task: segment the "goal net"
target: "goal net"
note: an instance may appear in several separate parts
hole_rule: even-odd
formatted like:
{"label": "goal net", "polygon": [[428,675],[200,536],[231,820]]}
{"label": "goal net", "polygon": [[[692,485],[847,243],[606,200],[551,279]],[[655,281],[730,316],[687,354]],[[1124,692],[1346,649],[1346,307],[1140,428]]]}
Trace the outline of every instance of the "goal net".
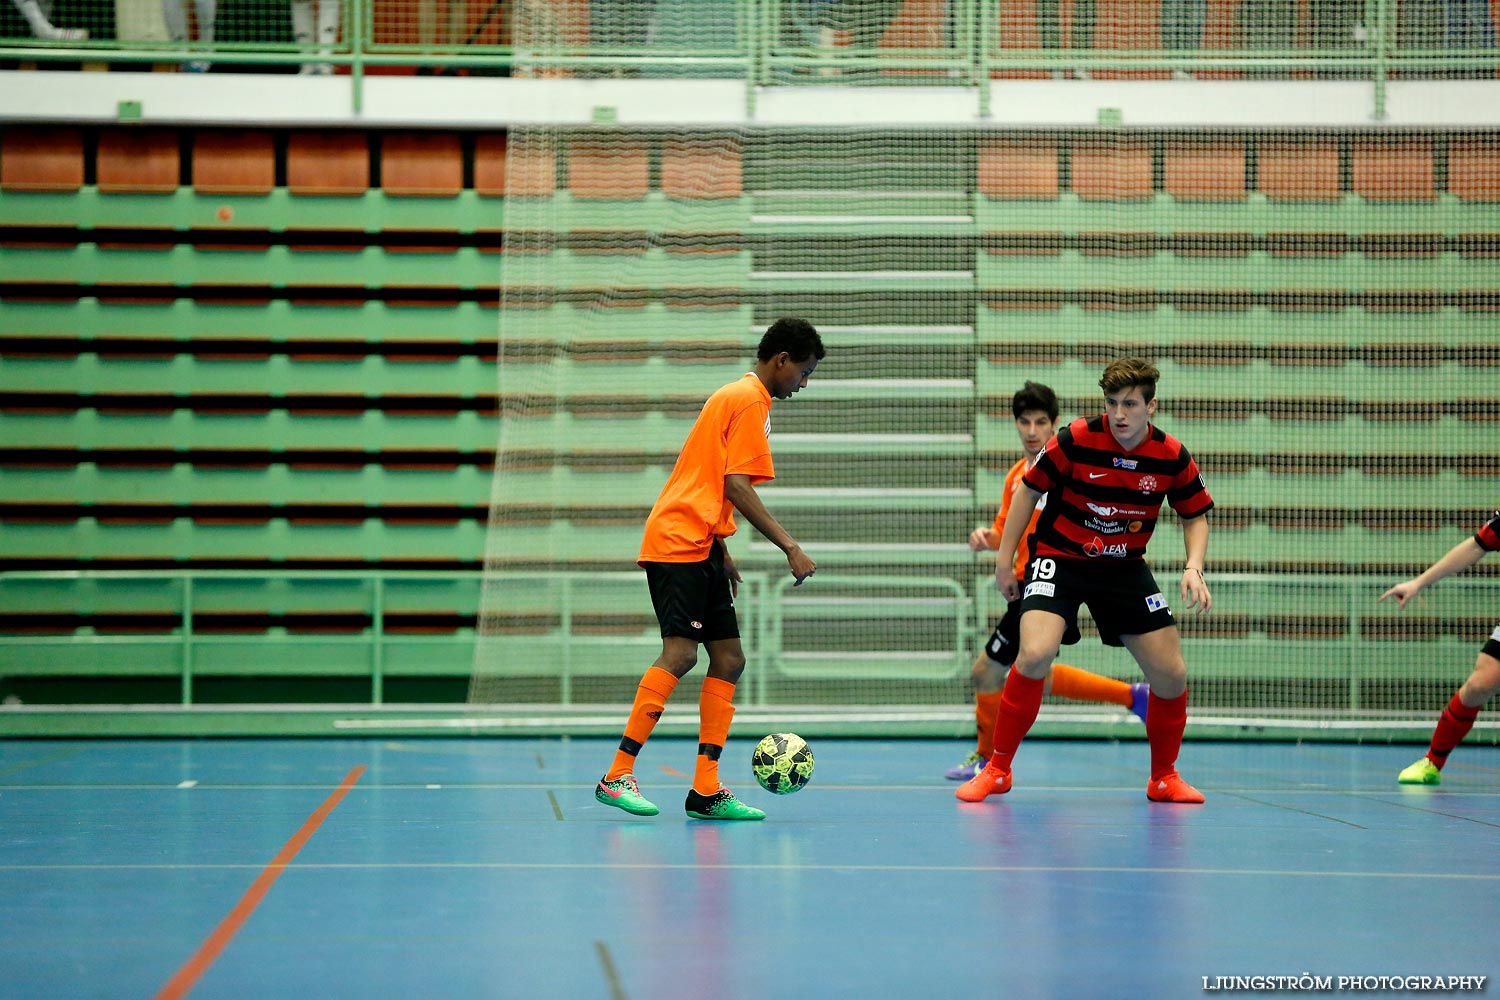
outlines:
{"label": "goal net", "polygon": [[[1500,158],[1495,135],[1450,132],[1202,131],[825,128],[601,128],[513,128],[507,139],[506,235],[499,328],[500,423],[472,701],[580,732],[614,732],[660,641],[643,573],[635,565],[644,520],[704,399],[751,368],[759,335],[779,316],[803,316],[820,329],[829,354],[803,392],[772,407],[776,479],[759,490],[769,509],[818,562],[817,576],[794,589],[782,554],[744,522],[729,547],[746,576],[737,606],[749,664],[737,698],[742,710],[813,732],[968,734],[973,726],[970,665],[1005,606],[993,587],[993,552],[970,550],[969,532],[994,520],[1006,471],[1021,455],[1010,398],[1029,379],[1054,388],[1065,420],[1101,413],[1100,371],[1117,356],[1142,356],[1161,369],[1156,425],[1188,446],[1214,495],[1208,568],[1215,609],[1202,617],[1185,610],[1177,591],[1184,555],[1178,520],[1165,513],[1148,559],[1177,615],[1188,660],[1194,735],[1424,737],[1496,621],[1494,566],[1443,582],[1403,612],[1377,599],[1480,527],[1500,495],[1494,440],[1500,409],[1488,387],[1500,361]],[[1140,733],[1122,707],[1048,699],[1036,731],[1067,735]],[[1063,648],[1058,661],[1129,681],[1140,675],[1125,651],[1102,647],[1085,612],[1082,644]],[[668,719],[697,725],[687,707]]]}

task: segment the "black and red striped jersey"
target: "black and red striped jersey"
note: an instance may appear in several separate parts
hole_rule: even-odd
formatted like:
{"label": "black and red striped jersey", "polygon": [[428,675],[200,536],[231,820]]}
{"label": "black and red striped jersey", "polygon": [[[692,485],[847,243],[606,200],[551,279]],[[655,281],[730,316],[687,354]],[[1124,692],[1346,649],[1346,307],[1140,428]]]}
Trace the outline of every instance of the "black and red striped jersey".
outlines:
{"label": "black and red striped jersey", "polygon": [[1033,554],[1070,558],[1091,557],[1142,559],[1164,500],[1183,518],[1202,516],[1214,506],[1196,463],[1178,440],[1153,426],[1144,442],[1128,454],[1120,447],[1102,416],[1076,419],[1053,436],[1025,476],[1026,485],[1048,496],[1033,537]]}
{"label": "black and red striped jersey", "polygon": [[1484,525],[1478,531],[1475,536],[1476,542],[1487,551],[1500,551],[1500,511],[1496,511],[1495,515]]}

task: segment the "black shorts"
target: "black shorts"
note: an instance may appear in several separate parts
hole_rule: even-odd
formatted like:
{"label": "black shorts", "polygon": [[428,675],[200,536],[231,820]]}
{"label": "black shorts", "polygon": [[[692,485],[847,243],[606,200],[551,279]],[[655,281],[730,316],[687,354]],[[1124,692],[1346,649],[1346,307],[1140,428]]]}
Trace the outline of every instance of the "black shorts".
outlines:
{"label": "black shorts", "polygon": [[704,643],[740,637],[730,582],[725,567],[725,552],[722,541],[716,539],[707,558],[699,562],[687,563],[646,562],[644,568],[662,638],[677,636]]}
{"label": "black shorts", "polygon": [[[1080,604],[1088,607],[1098,628],[1102,642],[1108,646],[1122,646],[1121,636],[1144,634],[1175,626],[1175,619],[1149,568],[1140,560],[1114,562],[1038,556],[1028,565],[1019,603],[1022,613],[1033,609],[1051,612],[1064,618],[1072,644],[1078,641],[1077,614]],[[1064,643],[1071,643],[1065,634]]]}
{"label": "black shorts", "polygon": [[1500,624],[1497,624],[1491,635],[1482,648],[1483,653],[1495,659],[1500,659]]}
{"label": "black shorts", "polygon": [[[1020,600],[1008,602],[1006,612],[998,623],[985,647],[985,654],[993,661],[1007,667],[1013,664],[1018,653],[1021,610]],[[1081,639],[1075,621],[1071,621],[1066,628],[1063,640],[1063,644],[1075,644]]]}

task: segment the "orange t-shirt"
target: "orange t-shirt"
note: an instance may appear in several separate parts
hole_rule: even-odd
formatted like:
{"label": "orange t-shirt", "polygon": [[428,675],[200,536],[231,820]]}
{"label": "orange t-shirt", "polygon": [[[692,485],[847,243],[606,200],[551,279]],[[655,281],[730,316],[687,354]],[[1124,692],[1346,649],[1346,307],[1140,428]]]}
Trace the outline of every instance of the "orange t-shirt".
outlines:
{"label": "orange t-shirt", "polygon": [[[1030,465],[1028,459],[1024,456],[1011,467],[1004,480],[1002,504],[995,520],[993,529],[998,536],[1003,536],[1004,525],[1016,491],[1021,488],[1022,480]],[[1046,496],[1041,496],[1017,546],[1015,572],[1018,582],[1023,580],[1029,552],[1028,540],[1036,528],[1039,517],[1046,503]]]}
{"label": "orange t-shirt", "polygon": [[725,476],[738,474],[749,476],[753,485],[775,478],[768,436],[771,395],[755,373],[747,373],[744,377],[717,390],[708,398],[684,443],[678,459],[647,520],[638,562],[696,562],[707,558],[715,538],[725,538],[735,533],[734,508],[725,498]]}

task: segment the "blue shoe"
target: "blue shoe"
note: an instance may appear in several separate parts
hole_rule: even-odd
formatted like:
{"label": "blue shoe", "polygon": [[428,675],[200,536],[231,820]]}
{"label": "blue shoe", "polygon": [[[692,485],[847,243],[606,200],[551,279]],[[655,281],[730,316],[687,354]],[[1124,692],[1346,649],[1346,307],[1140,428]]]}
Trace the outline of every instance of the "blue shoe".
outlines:
{"label": "blue shoe", "polygon": [[944,777],[949,780],[966,781],[973,779],[978,772],[983,769],[989,759],[974,751],[960,764],[946,771]]}
{"label": "blue shoe", "polygon": [[1143,682],[1137,682],[1130,685],[1132,700],[1130,711],[1144,723],[1146,720],[1149,695],[1149,685]]}

